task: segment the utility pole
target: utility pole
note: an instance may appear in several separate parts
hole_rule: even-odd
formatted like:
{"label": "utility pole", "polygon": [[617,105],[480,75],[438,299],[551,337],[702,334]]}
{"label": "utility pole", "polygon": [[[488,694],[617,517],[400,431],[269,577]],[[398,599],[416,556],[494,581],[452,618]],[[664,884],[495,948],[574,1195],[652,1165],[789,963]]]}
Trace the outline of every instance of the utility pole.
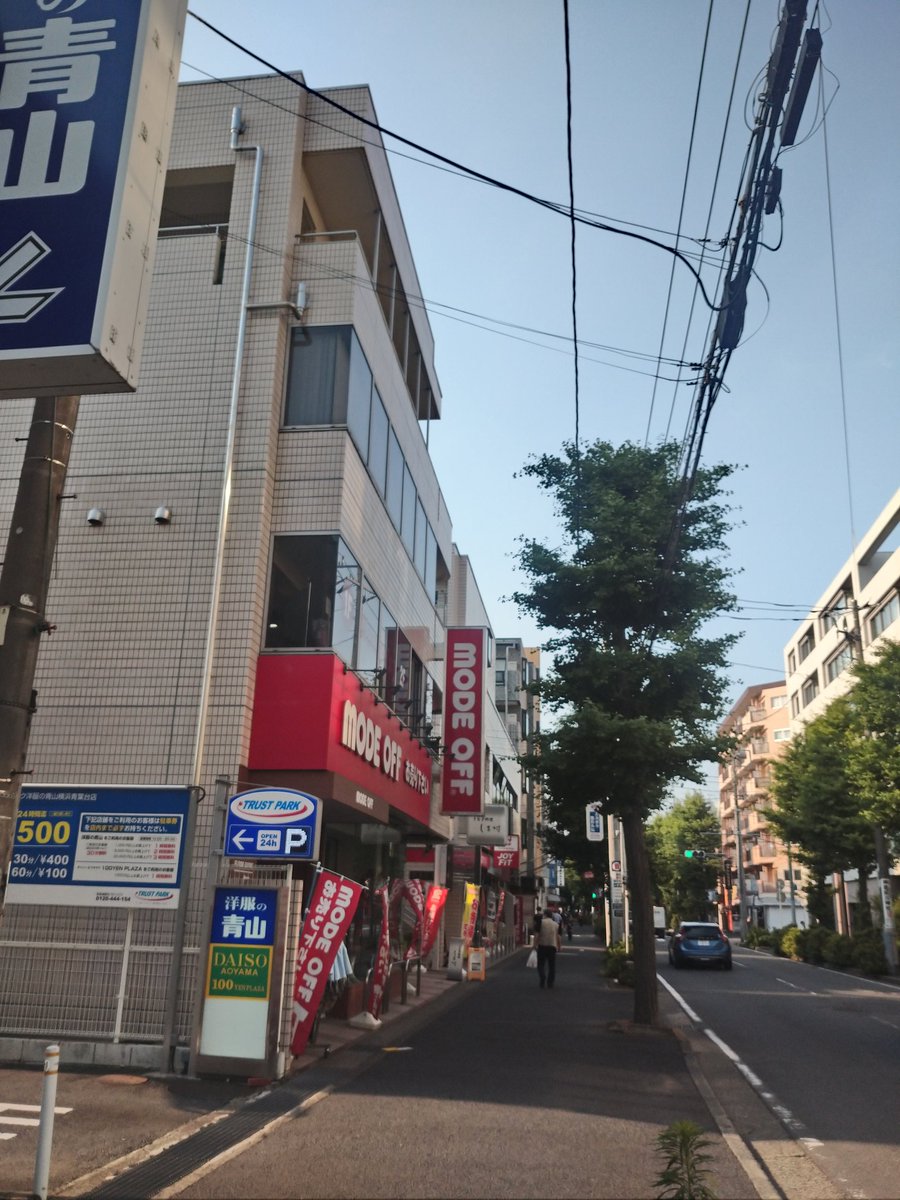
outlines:
{"label": "utility pole", "polygon": [[33,686],[41,635],[52,631],[45,614],[50,575],[58,533],[60,510],[80,397],[69,395],[36,399],[0,578],[0,887],[4,895],[21,781],[23,777],[32,715],[36,707]]}
{"label": "utility pole", "polygon": [[822,38],[817,28],[806,31],[799,68],[795,71],[807,10],[807,0],[784,0],[766,73],[764,90],[760,96],[735,208],[737,223],[726,242],[732,248],[722,271],[722,283],[715,306],[716,318],[702,365],[683,453],[681,493],[664,556],[666,570],[672,570],[685,510],[692,496],[708,422],[724,381],[725,372],[743,332],[748,286],[752,279],[764,214],[773,213],[780,204],[781,170],[776,164],[776,143],[780,129],[782,147],[792,145],[820,55]]}

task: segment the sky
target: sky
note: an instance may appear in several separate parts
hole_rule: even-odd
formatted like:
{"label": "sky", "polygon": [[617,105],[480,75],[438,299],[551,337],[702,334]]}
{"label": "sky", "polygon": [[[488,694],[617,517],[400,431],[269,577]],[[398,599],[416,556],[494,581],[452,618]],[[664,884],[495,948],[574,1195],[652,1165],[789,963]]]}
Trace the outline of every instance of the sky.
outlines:
{"label": "sky", "polygon": [[[781,155],[783,217],[767,217],[741,343],[735,350],[707,432],[702,461],[739,465],[729,484],[736,526],[728,540],[740,611],[711,625],[710,633],[742,633],[729,668],[729,703],[749,685],[783,677],[783,647],[900,485],[900,413],[897,334],[900,327],[900,162],[896,150],[900,111],[900,4],[895,0],[809,0],[823,35],[823,70],[815,79],[795,146]],[[526,583],[514,562],[522,535],[559,545],[560,531],[548,497],[517,473],[532,455],[557,451],[575,436],[575,359],[572,340],[572,270],[569,220],[523,198],[472,180],[386,137],[397,192],[435,339],[443,418],[431,425],[430,448],[461,552],[470,556],[495,632],[539,645],[546,636],[507,598]],[[544,199],[569,204],[564,0],[255,0],[191,0],[190,11],[282,70],[299,70],[314,89],[368,83],[381,125],[447,158]],[[724,236],[739,189],[753,111],[781,9],[771,0],[615,0],[569,0],[574,206],[674,247],[696,255],[700,238]],[[576,237],[579,429],[582,439],[642,443],[683,436],[694,392],[670,360],[699,361],[707,345],[709,310],[695,295],[693,276],[665,250],[616,233],[579,226]],[[182,63],[182,79],[261,74],[266,69],[188,16]],[[715,288],[714,258],[702,271],[710,291]]]}

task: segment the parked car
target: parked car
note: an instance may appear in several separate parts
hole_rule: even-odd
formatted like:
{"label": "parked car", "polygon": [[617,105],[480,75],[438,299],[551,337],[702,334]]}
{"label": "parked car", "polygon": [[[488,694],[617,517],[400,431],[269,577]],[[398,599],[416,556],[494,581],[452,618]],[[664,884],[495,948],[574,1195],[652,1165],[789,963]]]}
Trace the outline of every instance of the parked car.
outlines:
{"label": "parked car", "polygon": [[678,969],[690,962],[717,965],[726,970],[732,970],[732,954],[731,945],[726,935],[717,924],[711,922],[683,921],[673,932],[670,938],[668,949],[669,962]]}

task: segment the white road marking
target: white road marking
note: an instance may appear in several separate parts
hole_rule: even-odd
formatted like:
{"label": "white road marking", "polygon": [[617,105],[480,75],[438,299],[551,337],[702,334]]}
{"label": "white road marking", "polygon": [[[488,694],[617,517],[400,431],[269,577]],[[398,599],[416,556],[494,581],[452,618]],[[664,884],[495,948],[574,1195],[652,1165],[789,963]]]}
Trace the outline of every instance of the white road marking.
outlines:
{"label": "white road marking", "polygon": [[764,1083],[743,1061],[738,1054],[711,1029],[705,1026],[700,1018],[664,977],[658,976],[659,980],[691,1019],[699,1025],[702,1031],[727,1057],[767,1103],[770,1108],[788,1129],[800,1140],[799,1134],[805,1127],[786,1107],[778,1103],[774,1094],[765,1089]]}
{"label": "white road marking", "polygon": [[[33,1117],[13,1115],[5,1115],[16,1113],[40,1113],[40,1106],[0,1102],[0,1126],[15,1126],[19,1128],[28,1127],[38,1127],[40,1123],[39,1117]],[[71,1107],[56,1107],[53,1112],[58,1115],[64,1115],[73,1111]],[[0,1140],[9,1140],[17,1136],[16,1132],[0,1132]]]}
{"label": "white road marking", "polygon": [[805,993],[814,996],[819,994],[807,988],[804,988],[799,985],[790,982],[780,977],[776,977],[776,980],[791,988]]}
{"label": "white road marking", "polygon": [[896,1030],[900,1030],[900,1026],[892,1022],[884,1020],[878,1017],[873,1016],[872,1017],[870,1013],[870,1019],[879,1023],[886,1026]]}

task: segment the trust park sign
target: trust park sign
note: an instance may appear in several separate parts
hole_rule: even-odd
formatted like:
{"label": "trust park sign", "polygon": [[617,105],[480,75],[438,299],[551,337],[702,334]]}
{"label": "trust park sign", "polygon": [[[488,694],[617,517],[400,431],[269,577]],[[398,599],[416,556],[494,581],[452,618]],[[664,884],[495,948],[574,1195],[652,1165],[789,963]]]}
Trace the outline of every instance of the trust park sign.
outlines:
{"label": "trust park sign", "polygon": [[2,0],[0,7],[0,398],[133,390],[136,386],[168,153],[187,0]]}
{"label": "trust park sign", "polygon": [[444,697],[442,796],[441,812],[446,815],[480,814],[483,810],[485,741],[484,720],[485,698],[485,672],[487,668],[487,630],[479,627],[447,629],[446,673]]}

